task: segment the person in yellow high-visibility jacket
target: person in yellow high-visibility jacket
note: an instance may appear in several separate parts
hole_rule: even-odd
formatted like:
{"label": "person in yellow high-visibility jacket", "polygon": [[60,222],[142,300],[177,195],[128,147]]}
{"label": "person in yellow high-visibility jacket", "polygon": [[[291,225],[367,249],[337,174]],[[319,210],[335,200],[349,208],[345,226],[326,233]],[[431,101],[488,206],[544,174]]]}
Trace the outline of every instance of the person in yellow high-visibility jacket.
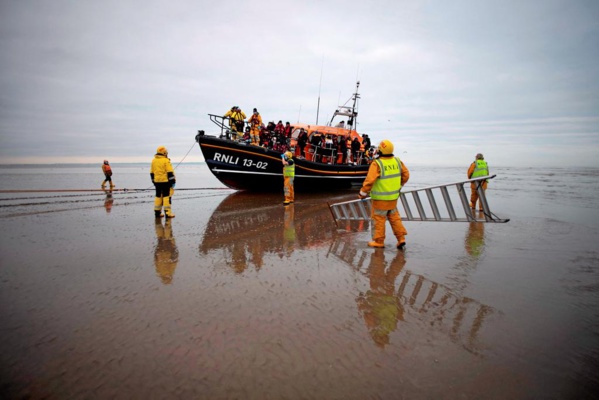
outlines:
{"label": "person in yellow high-visibility jacket", "polygon": [[401,250],[405,247],[407,231],[403,225],[397,206],[401,186],[409,181],[409,171],[402,161],[393,155],[394,145],[388,140],[382,140],[378,147],[378,157],[371,163],[366,177],[360,190],[359,198],[366,198],[369,193],[372,201],[372,218],[374,225],[372,232],[372,240],[367,245],[371,247],[383,248],[385,239],[385,222],[389,221],[393,232],[397,239],[397,248]]}
{"label": "person in yellow high-visibility jacket", "polygon": [[284,205],[286,206],[294,202],[294,188],[295,166],[292,153],[289,150],[281,155],[282,157],[283,168],[284,184]]}
{"label": "person in yellow high-visibility jacket", "polygon": [[243,134],[244,125],[244,121],[246,118],[246,114],[237,106],[235,106],[225,113],[224,117],[227,118],[228,116],[231,129],[232,139],[235,140],[239,139]]}
{"label": "person in yellow high-visibility jacket", "polygon": [[156,188],[156,192],[154,205],[155,217],[160,219],[163,215],[161,213],[163,207],[167,218],[173,218],[176,216],[172,213],[171,206],[171,189],[175,187],[176,181],[174,173],[174,170],[170,161],[166,147],[160,145],[157,150],[153,160],[152,159],[150,174],[152,182]]}
{"label": "person in yellow high-visibility jacket", "polygon": [[[479,153],[475,156],[475,160],[470,166],[467,174],[469,179],[485,176],[489,176],[489,170],[488,165],[484,159],[483,154]],[[476,204],[479,199],[477,188],[480,184],[483,191],[486,191],[488,180],[483,181],[473,182],[471,184],[471,203],[470,205],[472,209],[476,209]],[[479,211],[483,212],[482,202],[479,202]]]}

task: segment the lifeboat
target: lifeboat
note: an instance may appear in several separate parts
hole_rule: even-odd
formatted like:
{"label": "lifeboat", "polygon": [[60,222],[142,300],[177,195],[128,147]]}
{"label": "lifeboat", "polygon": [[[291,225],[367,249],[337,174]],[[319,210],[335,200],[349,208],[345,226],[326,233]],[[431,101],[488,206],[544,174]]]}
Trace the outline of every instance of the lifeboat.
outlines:
{"label": "lifeboat", "polygon": [[[356,129],[357,122],[358,81],[355,92],[348,101],[353,101],[351,106],[343,105],[336,109],[330,122],[326,125],[295,123],[289,137],[279,138],[277,146],[270,146],[265,143],[258,145],[251,143],[247,135],[239,139],[233,139],[229,118],[213,114],[208,114],[212,121],[221,131],[213,134],[206,134],[204,130],[199,130],[196,139],[208,167],[217,179],[229,188],[250,191],[280,191],[283,186],[283,173],[281,154],[291,150],[296,164],[294,186],[296,191],[325,191],[357,188],[361,186],[369,168],[371,151],[368,145],[367,135],[360,135]],[[302,152],[298,139],[302,128],[308,135],[307,143]],[[334,124],[339,117],[347,118],[347,122]],[[348,150],[342,151],[341,141],[346,141]],[[352,142],[357,142],[352,152]]]}

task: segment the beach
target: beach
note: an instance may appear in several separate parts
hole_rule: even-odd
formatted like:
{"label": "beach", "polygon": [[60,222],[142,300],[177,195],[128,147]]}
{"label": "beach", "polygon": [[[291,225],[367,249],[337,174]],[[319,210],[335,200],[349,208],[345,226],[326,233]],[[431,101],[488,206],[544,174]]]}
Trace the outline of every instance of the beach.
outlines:
{"label": "beach", "polygon": [[[471,399],[591,398],[599,388],[599,250],[599,170],[590,168],[494,168],[487,195],[492,211],[509,223],[407,222],[407,248],[399,252],[388,225],[385,249],[369,249],[370,222],[335,223],[327,204],[356,199],[357,192],[296,193],[296,204],[283,208],[283,192],[253,194],[225,189],[201,163],[178,166],[173,220],[154,219],[149,165],[113,165],[114,193],[75,191],[101,188],[100,165],[28,166],[2,166],[4,189],[49,191],[4,193],[0,197],[2,229],[0,251],[0,387],[6,398],[54,399],[73,398],[339,399],[454,398]],[[445,168],[409,165],[411,177],[406,190],[464,180],[468,166]]]}

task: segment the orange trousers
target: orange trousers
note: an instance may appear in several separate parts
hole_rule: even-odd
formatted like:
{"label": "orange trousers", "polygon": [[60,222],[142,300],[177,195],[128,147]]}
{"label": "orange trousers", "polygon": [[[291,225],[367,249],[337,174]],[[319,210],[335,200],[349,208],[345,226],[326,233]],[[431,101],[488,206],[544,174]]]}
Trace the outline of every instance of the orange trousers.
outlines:
{"label": "orange trousers", "polygon": [[293,185],[294,177],[284,177],[284,194],[285,198],[284,203],[294,202],[294,187]]}
{"label": "orange trousers", "polygon": [[[477,186],[482,183],[480,183],[480,181],[478,182],[472,182],[471,185],[471,208],[476,208],[476,204],[479,199],[479,196],[477,190]],[[483,180],[482,185],[483,192],[484,191],[486,191],[487,186],[488,182]],[[483,210],[482,203],[479,203],[479,210],[481,211]]]}
{"label": "orange trousers", "polygon": [[407,231],[402,222],[398,209],[396,208],[389,210],[378,209],[373,207],[372,212],[372,217],[374,224],[374,228],[372,231],[372,240],[378,243],[384,244],[385,238],[385,226],[387,219],[389,222],[393,232],[397,239],[398,243],[405,242],[405,235],[407,235]]}

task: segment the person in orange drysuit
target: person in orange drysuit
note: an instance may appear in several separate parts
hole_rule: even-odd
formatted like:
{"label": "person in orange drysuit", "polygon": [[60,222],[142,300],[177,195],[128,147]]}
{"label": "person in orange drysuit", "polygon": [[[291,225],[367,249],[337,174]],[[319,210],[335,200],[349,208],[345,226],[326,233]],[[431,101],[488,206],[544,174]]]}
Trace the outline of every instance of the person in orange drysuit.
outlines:
{"label": "person in orange drysuit", "polygon": [[260,145],[260,130],[262,123],[262,119],[259,113],[255,107],[253,113],[248,120],[250,127],[250,132],[251,144],[256,145]]}
{"label": "person in orange drysuit", "polygon": [[102,183],[100,188],[105,189],[105,186],[108,181],[111,189],[113,189],[115,185],[112,182],[111,176],[113,174],[108,160],[104,160],[102,166],[102,170],[105,176],[105,180]]}
{"label": "person in orange drysuit", "polygon": [[407,232],[401,220],[397,206],[397,202],[402,185],[409,181],[409,171],[402,161],[393,155],[394,145],[388,140],[382,140],[378,147],[378,157],[371,163],[367,174],[359,193],[359,198],[363,199],[367,197],[369,193],[372,201],[372,217],[374,224],[372,235],[373,240],[368,243],[369,247],[383,248],[385,237],[385,224],[388,219],[393,232],[397,239],[397,248],[401,250],[405,247],[405,236]]}
{"label": "person in orange drysuit", "polygon": [[[483,154],[479,153],[475,156],[475,160],[470,166],[467,174],[469,179],[485,176],[489,176],[489,170],[488,165],[484,159]],[[483,179],[483,181],[471,182],[471,202],[470,206],[474,211],[476,208],[476,204],[479,199],[478,191],[477,189],[479,185],[481,186],[483,191],[486,191],[488,181]],[[479,211],[483,212],[483,207],[482,202],[479,202]]]}

